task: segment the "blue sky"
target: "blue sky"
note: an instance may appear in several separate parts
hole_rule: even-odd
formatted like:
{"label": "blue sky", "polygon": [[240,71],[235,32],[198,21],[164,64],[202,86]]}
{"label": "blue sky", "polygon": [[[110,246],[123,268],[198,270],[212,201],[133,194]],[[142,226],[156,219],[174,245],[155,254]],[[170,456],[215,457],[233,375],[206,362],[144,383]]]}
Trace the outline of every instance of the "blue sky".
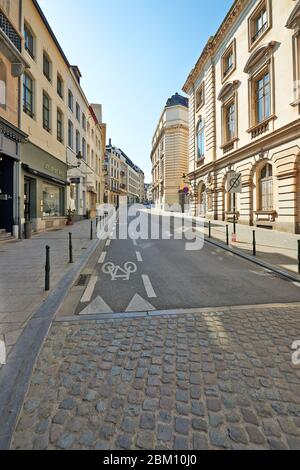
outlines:
{"label": "blue sky", "polygon": [[84,0],[39,0],[40,5],[70,62],[79,66],[83,76],[82,85],[89,101],[103,103],[103,117],[108,126],[108,137],[112,138],[113,144],[123,149],[145,172],[147,182],[151,180],[151,165],[150,161],[151,141],[157,122],[168,97],[181,89],[209,36],[215,33],[234,0]]}

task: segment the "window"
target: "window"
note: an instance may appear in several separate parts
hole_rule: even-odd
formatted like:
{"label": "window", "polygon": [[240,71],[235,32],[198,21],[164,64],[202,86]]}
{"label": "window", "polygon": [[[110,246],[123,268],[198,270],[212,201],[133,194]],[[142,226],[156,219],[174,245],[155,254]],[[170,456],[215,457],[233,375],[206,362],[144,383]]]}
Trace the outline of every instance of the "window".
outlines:
{"label": "window", "polygon": [[6,67],[3,61],[0,60],[0,107],[4,108],[5,110],[6,106],[7,102],[6,103],[7,87],[7,76]]}
{"label": "window", "polygon": [[63,143],[63,115],[60,109],[58,109],[57,112],[57,140],[62,143]]}
{"label": "window", "polygon": [[82,138],[82,155],[84,160],[86,161],[86,142],[84,138]]}
{"label": "window", "polygon": [[68,92],[68,105],[69,109],[73,112],[74,106],[74,100],[73,95],[70,89]]}
{"label": "window", "polygon": [[236,108],[235,103],[236,102],[232,101],[227,105],[226,105],[224,109],[225,125],[225,136],[226,142],[229,142],[233,140],[236,136]]}
{"label": "window", "polygon": [[222,57],[222,81],[223,81],[228,78],[235,69],[236,67],[236,42],[234,39],[232,42],[226,50],[223,56]]}
{"label": "window", "polygon": [[197,110],[204,105],[204,81],[200,86],[196,92],[196,108]]}
{"label": "window", "polygon": [[34,113],[33,106],[33,81],[30,76],[25,73],[23,79],[23,109],[25,113],[32,117],[33,117]]}
{"label": "window", "polygon": [[34,58],[35,54],[34,53],[34,38],[32,33],[30,29],[26,24],[24,27],[24,40],[25,50],[29,53],[32,58]]}
{"label": "window", "polygon": [[260,173],[260,179],[259,183],[260,191],[260,211],[269,211],[274,209],[273,185],[273,168],[271,164],[267,163],[262,169]]}
{"label": "window", "polygon": [[78,130],[76,132],[76,153],[78,154],[80,151],[81,150],[80,145],[80,134]]}
{"label": "window", "polygon": [[204,120],[201,118],[198,125],[197,134],[197,157],[198,161],[203,161],[205,158],[205,127]]}
{"label": "window", "polygon": [[51,79],[51,63],[49,58],[44,51],[43,58],[43,71],[44,75],[50,83]]}
{"label": "window", "polygon": [[255,80],[254,84],[255,88],[255,101],[256,123],[258,124],[270,117],[271,113],[271,99],[270,80],[270,76],[269,72],[265,72],[262,76]]}
{"label": "window", "polygon": [[76,103],[76,118],[78,121],[79,123],[80,121],[80,107],[78,103]]}
{"label": "window", "polygon": [[43,183],[43,217],[58,217],[63,216],[64,212],[63,203],[63,188],[53,186],[47,183]]}
{"label": "window", "polygon": [[271,25],[271,19],[270,0],[262,0],[251,16],[249,20],[249,47],[252,48],[259,40],[263,36],[266,31],[270,29]]}
{"label": "window", "polygon": [[50,117],[50,99],[46,93],[43,93],[43,125],[44,129],[48,132],[50,132],[51,128]]}
{"label": "window", "polygon": [[74,143],[74,128],[73,124],[71,120],[69,120],[68,123],[68,146],[72,149],[73,149]]}
{"label": "window", "polygon": [[63,99],[63,82],[62,78],[58,73],[57,78],[57,92],[59,96]]}
{"label": "window", "polygon": [[84,113],[82,113],[82,126],[85,131],[86,129],[86,115],[85,117]]}

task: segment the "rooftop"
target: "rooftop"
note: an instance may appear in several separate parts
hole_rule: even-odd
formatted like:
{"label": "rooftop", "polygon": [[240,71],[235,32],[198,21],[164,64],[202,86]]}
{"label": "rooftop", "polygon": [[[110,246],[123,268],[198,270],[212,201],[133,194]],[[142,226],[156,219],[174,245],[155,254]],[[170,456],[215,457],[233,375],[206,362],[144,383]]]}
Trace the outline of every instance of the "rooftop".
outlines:
{"label": "rooftop", "polygon": [[186,107],[188,107],[189,100],[185,97],[177,93],[167,100],[166,107],[176,106],[180,105]]}

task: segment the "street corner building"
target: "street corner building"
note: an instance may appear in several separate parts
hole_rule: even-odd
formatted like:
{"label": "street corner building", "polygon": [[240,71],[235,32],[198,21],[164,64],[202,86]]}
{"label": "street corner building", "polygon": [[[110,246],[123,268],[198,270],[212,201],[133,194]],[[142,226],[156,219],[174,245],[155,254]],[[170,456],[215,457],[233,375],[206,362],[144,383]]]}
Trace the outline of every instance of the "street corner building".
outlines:
{"label": "street corner building", "polygon": [[188,175],[192,188],[190,200],[194,214],[214,220],[229,221],[233,219],[233,196],[226,192],[226,181],[231,172],[242,173],[242,192],[236,197],[238,223],[293,233],[300,233],[300,55],[300,0],[236,0],[215,35],[209,39],[195,66],[189,75],[183,88],[189,98],[189,162]]}
{"label": "street corner building", "polygon": [[105,152],[106,126],[102,121],[102,106],[98,104],[90,104],[85,95],[80,83],[81,75],[79,68],[70,64],[37,1],[33,0],[0,0],[0,175],[0,223],[1,237],[5,236],[4,231],[13,232],[15,237],[28,234],[32,230],[37,232],[66,225],[68,211],[77,219],[96,216],[97,205],[103,202],[104,192],[103,165]]}
{"label": "street corner building", "polygon": [[19,1],[11,2],[4,0],[0,0],[0,240],[12,234],[18,235],[20,198],[19,189],[20,151],[22,143],[26,142],[27,136],[21,129],[19,102],[19,89],[20,79],[25,69],[29,66],[22,54],[22,40],[20,15],[21,13]]}
{"label": "street corner building", "polygon": [[188,171],[188,151],[189,129],[188,120],[189,116],[188,105],[188,98],[182,96],[176,93],[167,102],[161,115],[153,137],[152,144],[151,160],[152,164],[152,196],[153,202],[163,208],[174,205],[184,205],[186,196],[184,189],[185,180],[184,176]]}

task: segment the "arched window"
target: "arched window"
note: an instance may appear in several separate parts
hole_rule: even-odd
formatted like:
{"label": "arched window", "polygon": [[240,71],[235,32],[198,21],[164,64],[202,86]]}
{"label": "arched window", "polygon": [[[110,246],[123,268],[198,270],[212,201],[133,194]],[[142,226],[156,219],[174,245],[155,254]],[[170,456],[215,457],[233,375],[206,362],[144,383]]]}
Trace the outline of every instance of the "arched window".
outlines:
{"label": "arched window", "polygon": [[197,157],[198,161],[203,161],[205,158],[205,124],[203,119],[201,117],[197,128]]}
{"label": "arched window", "polygon": [[6,72],[6,68],[5,64],[1,61],[0,62],[0,106],[4,108],[6,107],[6,89],[7,79]]}
{"label": "arched window", "polygon": [[273,183],[273,169],[272,164],[268,163],[261,169],[260,176],[259,184],[260,192],[260,210],[265,211],[274,210]]}

